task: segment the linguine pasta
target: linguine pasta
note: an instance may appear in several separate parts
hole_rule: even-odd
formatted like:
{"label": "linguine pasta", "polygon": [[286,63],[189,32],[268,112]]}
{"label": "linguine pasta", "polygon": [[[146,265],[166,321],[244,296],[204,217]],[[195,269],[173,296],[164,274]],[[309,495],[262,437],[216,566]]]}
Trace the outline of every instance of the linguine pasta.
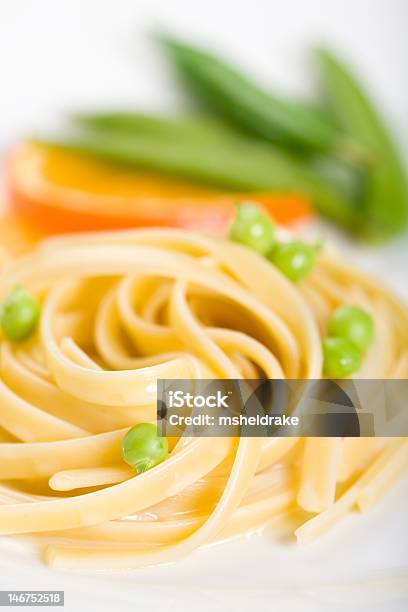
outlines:
{"label": "linguine pasta", "polygon": [[190,438],[170,439],[170,455],[161,465],[138,475],[121,460],[120,447],[123,436],[131,425],[156,419],[156,379],[231,378],[319,378],[323,375],[321,343],[331,311],[342,303],[362,305],[375,319],[375,338],[357,375],[361,378],[406,378],[408,374],[408,311],[390,294],[323,249],[310,276],[295,287],[267,260],[235,243],[176,230],[138,230],[51,238],[39,245],[30,255],[6,264],[0,279],[0,300],[18,283],[40,299],[41,319],[36,335],[23,343],[0,340],[0,535],[26,534],[42,547],[47,564],[65,568],[127,568],[176,561],[206,543],[251,530],[282,514],[304,513],[295,534],[300,542],[312,541],[353,507],[366,511],[408,465],[408,440],[404,438],[376,439],[307,438]]}

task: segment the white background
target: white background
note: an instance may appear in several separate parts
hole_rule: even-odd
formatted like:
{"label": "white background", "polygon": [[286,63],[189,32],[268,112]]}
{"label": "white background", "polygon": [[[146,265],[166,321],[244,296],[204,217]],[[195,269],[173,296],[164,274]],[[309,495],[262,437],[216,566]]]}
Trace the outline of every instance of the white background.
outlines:
{"label": "white background", "polygon": [[[394,131],[408,158],[408,92],[406,69],[408,50],[408,2],[404,0],[200,0],[0,0],[0,152],[22,135],[51,125],[62,113],[80,108],[113,107],[176,108],[185,104],[149,37],[149,32],[163,28],[218,48],[278,90],[309,96],[313,91],[313,68],[309,49],[320,43],[330,44],[356,65],[389,117]],[[247,540],[200,552],[178,566],[113,577],[68,577],[45,570],[16,545],[0,544],[0,588],[66,588],[68,609],[86,609],[79,602],[86,598],[88,608],[94,603],[102,610],[127,610],[155,605],[161,610],[194,609],[228,609],[325,610],[392,610],[403,610],[405,605],[399,591],[407,588],[408,542],[406,515],[407,486],[395,490],[369,518],[351,517],[335,533],[309,549],[295,551],[293,547],[275,545],[269,537]],[[408,299],[408,248],[406,236],[393,244],[374,251],[346,245],[348,256],[384,278]],[[340,588],[329,590],[321,585],[340,581]]]}
{"label": "white background", "polygon": [[32,127],[33,122],[46,121],[57,112],[67,108],[107,104],[152,105],[158,107],[174,103],[178,98],[149,37],[149,33],[159,29],[168,29],[204,43],[209,42],[258,74],[276,88],[298,93],[311,90],[310,48],[322,42],[334,46],[357,65],[393,120],[396,131],[404,130],[403,139],[408,137],[408,94],[406,76],[408,6],[405,0],[163,0],[0,0],[0,41],[1,115],[0,138],[4,141],[14,137],[16,132]]}

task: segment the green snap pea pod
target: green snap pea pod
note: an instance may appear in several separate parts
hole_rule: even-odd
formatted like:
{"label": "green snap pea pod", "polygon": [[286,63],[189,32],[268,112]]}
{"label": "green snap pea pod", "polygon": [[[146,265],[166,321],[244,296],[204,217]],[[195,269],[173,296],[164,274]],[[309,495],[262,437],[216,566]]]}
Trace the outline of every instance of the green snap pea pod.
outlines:
{"label": "green snap pea pod", "polygon": [[259,87],[243,74],[220,59],[206,52],[166,37],[159,37],[161,44],[183,78],[200,100],[206,102],[213,110],[242,127],[270,141],[293,148],[320,153],[329,153],[342,158],[349,162],[355,163],[366,157],[366,153],[349,136],[345,137],[337,127],[319,110],[308,105],[277,97]]}
{"label": "green snap pea pod", "polygon": [[186,127],[191,131],[189,137],[180,137],[178,129],[171,127],[169,118],[164,120],[163,131],[159,129],[161,121],[157,118],[152,130],[146,124],[141,128],[125,130],[119,129],[83,128],[55,138],[42,140],[43,143],[74,150],[121,163],[182,176],[230,189],[246,191],[289,191],[308,194],[320,212],[338,224],[353,232],[359,224],[358,213],[353,203],[344,198],[305,169],[298,161],[267,144],[228,132],[223,129],[217,134],[215,122],[211,127],[212,135],[202,139],[198,135],[194,136],[191,123]]}
{"label": "green snap pea pod", "polygon": [[328,105],[340,128],[355,138],[372,151],[375,162],[369,172],[361,205],[365,218],[363,233],[367,238],[374,240],[386,239],[401,232],[408,224],[408,189],[406,176],[400,155],[384,122],[370,99],[358,81],[336,57],[326,50],[318,50],[317,54],[322,82]]}
{"label": "green snap pea pod", "polygon": [[236,136],[236,132],[219,122],[201,117],[193,116],[174,117],[168,118],[161,116],[149,115],[131,112],[114,111],[112,112],[104,112],[74,115],[72,119],[75,124],[86,129],[122,131],[127,134],[133,133],[139,137],[144,134],[148,136],[173,139],[181,142],[196,143],[208,142],[215,143]]}

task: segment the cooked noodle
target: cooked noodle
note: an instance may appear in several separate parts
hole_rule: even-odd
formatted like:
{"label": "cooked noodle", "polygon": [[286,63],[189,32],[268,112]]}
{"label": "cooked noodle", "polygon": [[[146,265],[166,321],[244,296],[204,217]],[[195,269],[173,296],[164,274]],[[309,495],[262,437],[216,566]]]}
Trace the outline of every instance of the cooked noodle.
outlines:
{"label": "cooked noodle", "polygon": [[401,438],[386,439],[294,438],[184,438],[170,441],[170,456],[157,467],[138,475],[121,461],[120,443],[129,426],[156,419],[156,382],[158,378],[320,378],[322,374],[321,340],[329,315],[338,304],[351,303],[363,305],[374,317],[376,334],[357,377],[408,377],[408,313],[397,299],[323,250],[311,275],[298,286],[293,285],[268,262],[251,251],[229,242],[175,230],[142,230],[49,239],[28,256],[8,264],[0,279],[1,300],[19,282],[41,301],[41,322],[34,338],[14,345],[3,338],[0,344],[0,534],[28,534],[44,548],[45,558],[50,565],[67,568],[108,568],[135,567],[174,561],[209,542],[256,528],[279,514],[293,512],[293,508],[314,513],[296,531],[299,542],[311,541],[354,506],[366,510],[408,464],[408,440]]}

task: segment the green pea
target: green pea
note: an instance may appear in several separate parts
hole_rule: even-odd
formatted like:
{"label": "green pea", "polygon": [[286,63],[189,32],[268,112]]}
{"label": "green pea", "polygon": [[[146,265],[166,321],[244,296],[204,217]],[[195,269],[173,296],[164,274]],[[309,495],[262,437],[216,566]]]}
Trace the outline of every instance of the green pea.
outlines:
{"label": "green pea", "polygon": [[140,423],[129,430],[123,439],[121,449],[123,458],[126,463],[141,473],[145,472],[163,461],[168,456],[168,445],[167,438],[158,435],[157,427],[151,423]]}
{"label": "green pea", "polygon": [[26,339],[34,332],[39,318],[40,310],[38,302],[20,286],[17,286],[2,303],[0,307],[0,325],[5,336],[12,341],[21,341]]}
{"label": "green pea", "polygon": [[268,217],[261,212],[256,205],[248,203],[242,203],[237,206],[237,213],[230,229],[230,236],[231,240],[241,243],[263,255],[271,251],[275,241],[275,227]]}
{"label": "green pea", "polygon": [[269,256],[270,261],[289,279],[294,282],[298,282],[310,273],[314,265],[316,253],[318,249],[315,245],[311,245],[298,241],[279,243]]}
{"label": "green pea", "polygon": [[355,345],[361,351],[365,351],[374,338],[374,323],[372,317],[366,312],[358,306],[345,305],[336,309],[329,320],[328,329],[329,336],[335,336],[347,339]]}
{"label": "green pea", "polygon": [[337,337],[329,337],[323,340],[323,369],[326,376],[333,378],[344,378],[359,370],[361,363],[361,354],[358,348],[351,342],[345,338]]}

